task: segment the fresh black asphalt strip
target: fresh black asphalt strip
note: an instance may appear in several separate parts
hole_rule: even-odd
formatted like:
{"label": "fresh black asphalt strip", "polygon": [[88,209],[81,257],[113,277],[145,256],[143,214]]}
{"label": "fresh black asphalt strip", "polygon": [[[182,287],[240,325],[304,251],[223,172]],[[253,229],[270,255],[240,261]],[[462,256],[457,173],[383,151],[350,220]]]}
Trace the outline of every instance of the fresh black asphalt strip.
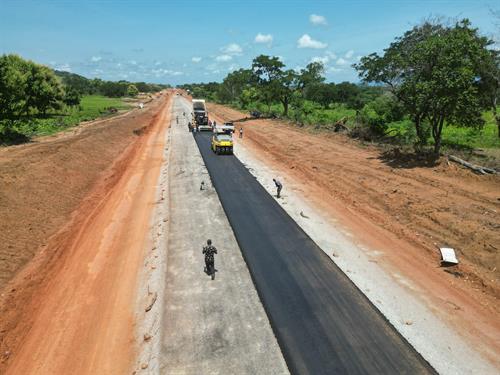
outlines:
{"label": "fresh black asphalt strip", "polygon": [[436,373],[433,369],[392,326],[346,276],[288,215],[257,181],[237,158],[231,155],[217,155],[210,150],[210,133],[196,133],[195,138],[211,178],[244,256],[287,363],[292,374],[419,374]]}

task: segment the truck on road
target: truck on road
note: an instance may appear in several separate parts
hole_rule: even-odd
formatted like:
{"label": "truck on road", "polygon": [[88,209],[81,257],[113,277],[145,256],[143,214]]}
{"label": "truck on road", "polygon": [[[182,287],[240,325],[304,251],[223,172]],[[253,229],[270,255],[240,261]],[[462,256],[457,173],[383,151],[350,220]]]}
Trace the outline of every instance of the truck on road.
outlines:
{"label": "truck on road", "polygon": [[211,130],[209,123],[208,113],[206,109],[205,100],[201,99],[192,99],[193,107],[193,118],[194,126],[197,126],[198,130]]}

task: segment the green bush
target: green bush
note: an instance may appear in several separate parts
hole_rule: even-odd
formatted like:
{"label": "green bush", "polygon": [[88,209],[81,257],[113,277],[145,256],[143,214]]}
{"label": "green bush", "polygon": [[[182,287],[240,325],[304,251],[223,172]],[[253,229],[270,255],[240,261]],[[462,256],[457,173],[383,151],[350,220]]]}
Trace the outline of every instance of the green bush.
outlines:
{"label": "green bush", "polygon": [[389,94],[385,94],[378,97],[364,106],[360,113],[360,120],[363,124],[367,125],[372,132],[379,135],[383,135],[387,132],[389,123],[402,120],[404,116],[404,112],[401,106],[397,102],[394,97]]}

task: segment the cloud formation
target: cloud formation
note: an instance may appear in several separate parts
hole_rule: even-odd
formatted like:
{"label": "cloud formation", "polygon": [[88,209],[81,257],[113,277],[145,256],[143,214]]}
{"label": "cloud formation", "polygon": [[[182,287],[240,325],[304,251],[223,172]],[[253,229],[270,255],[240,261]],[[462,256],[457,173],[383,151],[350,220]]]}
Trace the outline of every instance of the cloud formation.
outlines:
{"label": "cloud formation", "polygon": [[92,56],[91,59],[92,62],[98,62],[103,59],[101,58],[103,57],[97,56]]}
{"label": "cloud formation", "polygon": [[314,25],[322,25],[326,26],[328,24],[326,19],[324,16],[313,14],[312,13],[309,17],[310,22]]}
{"label": "cloud formation", "polygon": [[230,56],[237,55],[241,55],[243,51],[241,47],[237,44],[235,43],[233,43],[221,48],[221,50],[225,55],[232,55]]}
{"label": "cloud formation", "polygon": [[343,66],[349,64],[349,62],[343,58],[338,58],[336,62],[337,65]]}
{"label": "cloud formation", "polygon": [[266,34],[258,33],[255,38],[255,43],[266,44],[271,44],[273,40],[273,36],[270,34]]}
{"label": "cloud formation", "polygon": [[352,58],[353,54],[354,56],[354,52],[353,50],[349,50],[345,55],[345,58],[348,59]]}
{"label": "cloud formation", "polygon": [[327,65],[330,60],[331,59],[327,56],[314,56],[310,61],[311,63],[316,62],[322,63],[323,65]]}
{"label": "cloud formation", "polygon": [[216,61],[221,62],[226,62],[232,60],[232,56],[227,54],[225,54],[223,55],[217,56],[215,59]]}
{"label": "cloud formation", "polygon": [[322,49],[327,47],[327,44],[313,39],[307,34],[305,34],[300,38],[298,39],[297,44],[298,48],[307,48],[318,49]]}
{"label": "cloud formation", "polygon": [[195,63],[197,63],[201,62],[202,58],[200,57],[192,57],[191,61]]}

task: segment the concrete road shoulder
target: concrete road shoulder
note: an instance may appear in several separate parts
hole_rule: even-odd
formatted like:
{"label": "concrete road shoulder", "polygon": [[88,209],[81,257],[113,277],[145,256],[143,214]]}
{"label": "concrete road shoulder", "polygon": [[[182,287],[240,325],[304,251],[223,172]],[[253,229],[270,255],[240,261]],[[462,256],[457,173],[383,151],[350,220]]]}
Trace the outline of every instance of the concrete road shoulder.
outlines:
{"label": "concrete road shoulder", "polygon": [[[205,167],[197,146],[187,128],[187,120],[182,117],[183,112],[190,113],[188,102],[178,98],[174,102],[174,118],[179,115],[179,125],[173,120],[171,132],[170,184],[169,188],[170,224],[167,252],[167,275],[163,319],[164,323],[160,364],[161,373],[176,374],[289,374],[288,370],[233,233]],[[201,250],[209,237],[218,250],[215,261],[216,276],[214,281],[204,273],[204,260]],[[204,189],[199,189],[203,181]]]}

